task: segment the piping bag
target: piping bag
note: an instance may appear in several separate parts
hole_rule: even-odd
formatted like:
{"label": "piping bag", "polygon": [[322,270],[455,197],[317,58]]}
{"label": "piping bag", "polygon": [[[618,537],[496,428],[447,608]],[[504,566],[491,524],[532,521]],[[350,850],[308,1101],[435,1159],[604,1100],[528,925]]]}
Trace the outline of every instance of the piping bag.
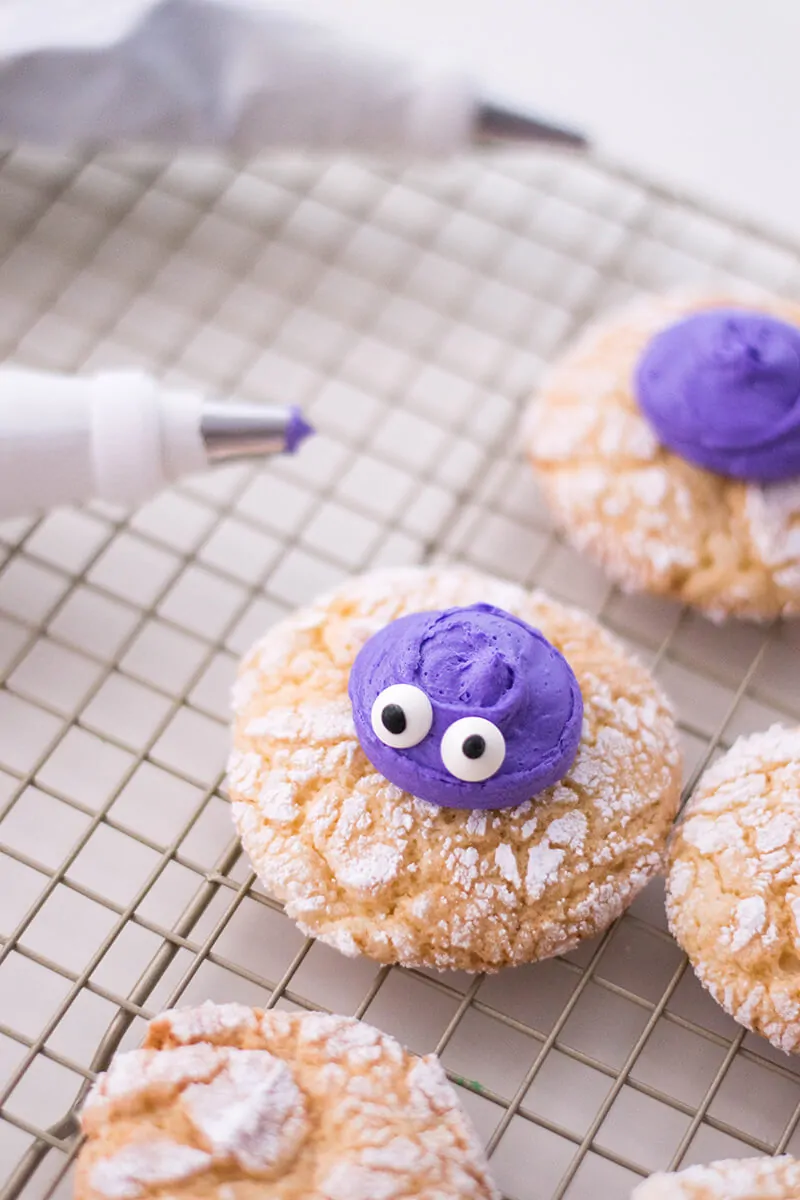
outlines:
{"label": "piping bag", "polygon": [[242,155],[274,148],[390,153],[418,157],[450,154],[475,141],[523,141],[582,148],[587,142],[578,133],[497,104],[479,95],[472,80],[458,72],[407,60],[332,31],[280,0],[1,0],[0,5],[0,142],[60,147],[82,145],[95,148],[134,143],[167,147],[217,147]]}
{"label": "piping bag", "polygon": [[[580,134],[482,99],[468,79],[375,51],[331,32],[284,4],[260,0],[5,0],[0,3],[0,144],[26,143],[55,148],[76,146],[111,147],[134,143],[167,148],[215,148],[244,155],[273,148],[431,156],[453,153],[474,141],[519,141],[582,148],[587,144]],[[211,402],[194,393],[172,391],[138,371],[107,372],[93,377],[73,378],[8,367],[0,369],[0,518],[98,498],[126,505],[138,503],[176,478],[224,458],[293,452],[311,431],[300,412],[286,407]]]}
{"label": "piping bag", "polygon": [[33,514],[58,505],[80,503],[97,498],[126,507],[135,506],[183,475],[198,472],[212,463],[248,457],[295,452],[313,430],[296,407],[209,400],[190,390],[169,388],[139,370],[113,370],[85,376],[69,376],[5,366],[0,369],[0,518]]}

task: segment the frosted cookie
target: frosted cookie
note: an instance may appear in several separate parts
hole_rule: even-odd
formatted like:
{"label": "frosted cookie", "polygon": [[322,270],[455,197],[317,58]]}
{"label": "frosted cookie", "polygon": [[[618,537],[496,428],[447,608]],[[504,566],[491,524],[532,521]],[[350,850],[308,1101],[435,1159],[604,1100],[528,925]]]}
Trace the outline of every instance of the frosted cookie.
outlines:
{"label": "frosted cookie", "polygon": [[759,1158],[719,1161],[706,1166],[694,1166],[676,1173],[657,1173],[633,1190],[631,1200],[797,1200],[800,1195],[800,1162],[788,1155],[775,1158]]}
{"label": "frosted cookie", "polygon": [[679,795],[679,758],[672,714],[650,675],[592,620],[543,596],[469,570],[440,567],[383,571],[355,579],[272,628],[245,658],[234,692],[234,747],[228,776],[233,815],[243,843],[261,879],[303,930],[349,955],[364,954],[385,963],[489,971],[566,952],[613,921],[659,868]]}
{"label": "frosted cookie", "polygon": [[800,612],[800,306],[770,299],[747,304],[722,297],[669,296],[642,300],[603,324],[590,327],[550,375],[529,413],[525,442],[547,500],[574,545],[592,555],[625,590],[654,592],[691,604],[717,620],[729,615],[761,620]]}
{"label": "frosted cookie", "polygon": [[772,1044],[788,1053],[800,1051],[800,729],[775,728],[741,739],[704,774],[670,843],[667,891],[667,909],[671,930],[687,954],[699,979],[721,1006],[739,1023],[769,1039]]}
{"label": "frosted cookie", "polygon": [[81,1118],[87,1140],[78,1159],[75,1200],[128,1200],[156,1196],[190,1200],[359,1200],[406,1200],[424,1195],[449,1200],[497,1200],[479,1144],[436,1057],[414,1058],[392,1038],[350,1018],[311,1013],[264,1012],[237,1004],[205,1004],[196,1009],[168,1011],[150,1023],[143,1048],[117,1056],[89,1093]]}

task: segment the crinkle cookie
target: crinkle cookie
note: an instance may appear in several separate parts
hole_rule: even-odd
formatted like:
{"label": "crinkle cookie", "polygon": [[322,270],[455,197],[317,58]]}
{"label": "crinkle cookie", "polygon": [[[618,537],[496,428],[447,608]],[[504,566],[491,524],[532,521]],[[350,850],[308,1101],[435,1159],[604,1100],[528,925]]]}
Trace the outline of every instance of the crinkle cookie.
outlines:
{"label": "crinkle cookie", "polygon": [[89,1093],[81,1120],[87,1140],[78,1159],[75,1200],[131,1200],[162,1195],[167,1200],[366,1200],[435,1197],[444,1200],[498,1200],[479,1144],[436,1057],[413,1058],[396,1040],[354,1019],[318,1013],[298,1014],[207,1002],[198,1008],[168,1011],[150,1023],[143,1048],[117,1056]]}
{"label": "crinkle cookie", "polygon": [[680,757],[671,710],[648,672],[591,619],[544,596],[466,569],[438,567],[380,571],[352,580],[272,628],[246,655],[234,693],[234,743],[228,782],[236,825],[257,873],[302,929],[348,955],[364,954],[385,963],[487,971],[563,953],[609,925],[658,870],[679,798]]}
{"label": "crinkle cookie", "polygon": [[730,751],[705,772],[670,843],[667,889],[667,910],[672,933],[686,952],[699,979],[715,999],[737,1022],[769,1039],[772,1044],[788,1053],[800,1051],[800,728],[788,729],[776,726],[767,731],[739,739]]}
{"label": "crinkle cookie", "polygon": [[694,606],[716,620],[729,616],[760,620],[800,613],[800,306],[774,299],[676,295],[643,299],[603,323],[591,326],[550,374],[528,415],[525,442],[547,501],[572,542],[595,559],[623,589],[666,595]]}
{"label": "crinkle cookie", "polygon": [[800,1161],[788,1156],[719,1161],[706,1166],[694,1166],[676,1173],[659,1173],[652,1176],[633,1191],[631,1200],[796,1200],[800,1195]]}

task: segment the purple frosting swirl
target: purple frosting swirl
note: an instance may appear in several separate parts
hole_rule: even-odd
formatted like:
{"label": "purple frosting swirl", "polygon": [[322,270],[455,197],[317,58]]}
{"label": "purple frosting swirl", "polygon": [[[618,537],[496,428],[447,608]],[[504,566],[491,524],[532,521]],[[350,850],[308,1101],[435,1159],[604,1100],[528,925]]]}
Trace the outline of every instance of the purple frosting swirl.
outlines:
{"label": "purple frosting swirl", "polygon": [[[450,808],[488,809],[518,805],[560,780],[572,766],[581,736],[583,705],[577,678],[564,658],[540,632],[516,617],[487,603],[435,612],[423,612],[399,618],[373,635],[359,651],[350,673],[349,692],[358,739],[371,764],[392,783],[432,803]],[[448,727],[465,717],[485,719],[500,730],[506,753],[495,774],[478,782],[466,782],[449,771],[443,762],[442,739]],[[426,695],[434,712],[429,730],[416,745],[401,749],[383,743],[372,724],[373,705],[386,687],[408,683]]]}
{"label": "purple frosting swirl", "polygon": [[722,308],[699,312],[664,329],[647,345],[635,372],[635,390],[640,407],[663,445],[686,460],[724,476],[761,483],[785,480],[800,475],[800,329],[757,311]]}

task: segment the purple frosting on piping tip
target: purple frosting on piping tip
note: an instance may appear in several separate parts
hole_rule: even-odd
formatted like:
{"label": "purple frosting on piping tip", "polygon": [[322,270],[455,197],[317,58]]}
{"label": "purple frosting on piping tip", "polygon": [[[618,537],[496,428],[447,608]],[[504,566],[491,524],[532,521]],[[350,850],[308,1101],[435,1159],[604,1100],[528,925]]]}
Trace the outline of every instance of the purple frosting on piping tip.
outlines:
{"label": "purple frosting on piping tip", "polygon": [[294,454],[305,439],[315,433],[314,428],[308,423],[299,407],[293,405],[289,422],[286,431],[286,447],[288,452]]}
{"label": "purple frosting on piping tip", "polygon": [[685,460],[722,475],[757,483],[775,482],[800,476],[800,329],[767,315],[753,311],[720,308],[702,311],[671,325],[655,336],[644,350],[636,369],[634,385],[639,406],[663,445]]}
{"label": "purple frosting on piping tip", "polygon": [[[359,651],[350,673],[349,692],[358,739],[371,764],[393,784],[439,806],[488,810],[518,805],[560,780],[572,766],[581,736],[583,705],[578,681],[563,656],[538,631],[516,617],[487,603],[441,611],[418,613],[399,618],[374,634]],[[465,718],[483,718],[499,731],[505,754],[495,773],[477,783],[453,775],[443,760],[442,738],[450,726]],[[381,713],[377,698],[388,688],[399,683],[422,691],[432,706],[432,719],[423,697],[420,707],[423,737],[407,749],[385,744],[373,725],[373,706]],[[464,724],[465,739],[455,738],[458,769],[474,770],[484,742],[487,755],[497,750],[498,737],[486,736],[486,726],[473,720]],[[413,728],[412,708],[398,717],[395,704],[385,718],[393,728]]]}

